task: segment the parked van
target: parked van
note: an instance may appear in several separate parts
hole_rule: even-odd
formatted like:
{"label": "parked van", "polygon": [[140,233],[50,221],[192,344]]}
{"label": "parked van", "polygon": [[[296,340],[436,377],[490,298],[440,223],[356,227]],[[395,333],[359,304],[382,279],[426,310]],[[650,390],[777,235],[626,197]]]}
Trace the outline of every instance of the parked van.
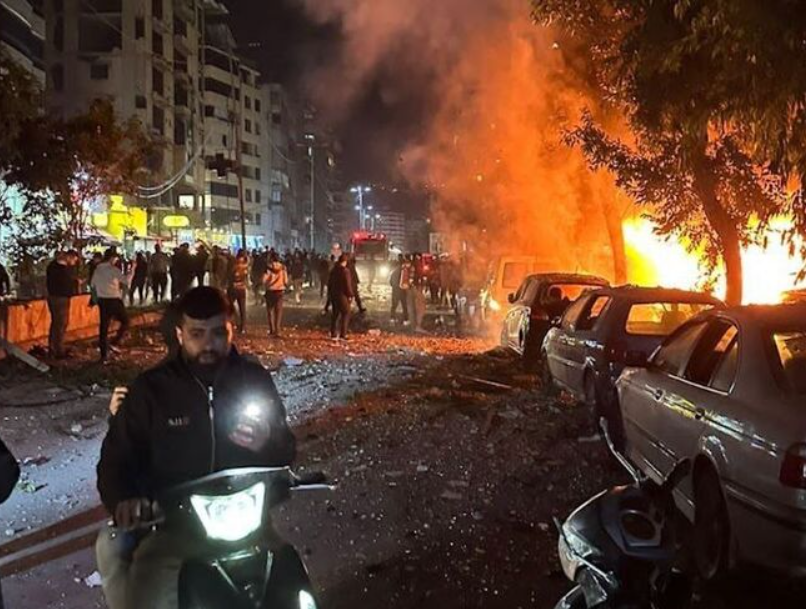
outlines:
{"label": "parked van", "polygon": [[541,272],[546,272],[554,268],[550,261],[533,256],[499,256],[490,263],[486,282],[481,294],[481,307],[486,315],[491,314],[492,316],[503,315],[505,309],[508,305],[508,295],[517,291],[527,276]]}

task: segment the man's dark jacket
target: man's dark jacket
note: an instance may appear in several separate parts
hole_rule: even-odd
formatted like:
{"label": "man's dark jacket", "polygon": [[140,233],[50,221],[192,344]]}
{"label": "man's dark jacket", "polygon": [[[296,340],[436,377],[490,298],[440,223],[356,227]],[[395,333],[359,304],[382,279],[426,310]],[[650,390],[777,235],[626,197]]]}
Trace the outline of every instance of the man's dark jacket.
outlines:
{"label": "man's dark jacket", "polygon": [[328,288],[331,299],[352,298],[355,296],[355,292],[350,271],[350,269],[338,263],[331,272],[328,284]]}
{"label": "man's dark jacket", "polygon": [[[244,359],[233,349],[212,388],[213,401],[208,403],[210,388],[190,371],[181,354],[140,375],[134,382],[118,413],[111,419],[108,433],[103,443],[97,471],[99,492],[106,507],[112,514],[119,501],[141,497],[154,498],[160,491],[180,483],[201,477],[209,473],[235,467],[268,467],[289,465],[295,457],[296,441],[287,424],[284,407],[270,374],[259,364]],[[231,435],[242,419],[247,403],[264,406],[270,432],[267,441],[247,448],[235,442]],[[215,443],[212,435],[211,412],[215,430]]]}

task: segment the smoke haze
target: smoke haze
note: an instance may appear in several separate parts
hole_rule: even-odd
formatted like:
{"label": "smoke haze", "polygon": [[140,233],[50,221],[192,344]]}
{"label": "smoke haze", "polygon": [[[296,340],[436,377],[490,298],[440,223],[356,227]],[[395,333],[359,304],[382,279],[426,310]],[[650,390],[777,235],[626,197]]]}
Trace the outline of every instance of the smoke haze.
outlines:
{"label": "smoke haze", "polygon": [[506,253],[537,254],[557,269],[596,272],[613,279],[614,267],[610,233],[618,242],[621,212],[611,177],[590,173],[580,153],[561,144],[562,129],[576,121],[583,107],[597,105],[584,95],[584,63],[548,30],[532,23],[527,0],[302,0],[315,21],[339,25],[345,40],[339,58],[307,79],[312,98],[332,119],[347,116],[366,90],[382,73],[381,92],[391,103],[413,86],[424,88],[422,98],[428,100],[427,119],[410,140],[389,143],[398,147],[398,174],[415,186],[425,186],[434,193],[432,212],[435,227],[449,237],[454,252],[466,245],[489,256]]}

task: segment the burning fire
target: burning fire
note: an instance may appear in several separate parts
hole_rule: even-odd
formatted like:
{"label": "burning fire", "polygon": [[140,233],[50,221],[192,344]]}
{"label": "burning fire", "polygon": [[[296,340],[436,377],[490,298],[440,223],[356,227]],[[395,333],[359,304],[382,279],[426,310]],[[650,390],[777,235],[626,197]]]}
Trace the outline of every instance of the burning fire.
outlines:
{"label": "burning fire", "polygon": [[[628,261],[629,282],[639,285],[656,286],[694,290],[702,287],[705,271],[701,255],[696,252],[689,252],[682,241],[666,240],[655,233],[655,227],[650,220],[643,218],[629,218],[623,224],[625,245]],[[767,230],[765,247],[754,245],[745,249],[743,253],[744,285],[744,304],[772,304],[781,302],[784,292],[798,287],[797,276],[804,265],[804,259],[791,255],[788,244],[784,243],[782,237],[792,224],[790,219],[782,217],[773,220]],[[724,299],[726,289],[724,276],[721,271],[715,286],[715,295]]]}

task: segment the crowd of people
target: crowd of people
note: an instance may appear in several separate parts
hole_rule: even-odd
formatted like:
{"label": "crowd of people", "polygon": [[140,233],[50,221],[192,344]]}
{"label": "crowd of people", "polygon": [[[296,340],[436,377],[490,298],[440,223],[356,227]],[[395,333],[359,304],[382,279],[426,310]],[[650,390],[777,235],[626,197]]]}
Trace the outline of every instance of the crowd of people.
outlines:
{"label": "crowd of people", "polygon": [[[401,323],[406,326],[413,325],[415,331],[421,331],[428,301],[434,306],[449,307],[455,310],[460,306],[459,298],[464,280],[462,266],[459,262],[449,257],[438,257],[420,254],[405,255],[400,254],[396,264],[390,275],[390,285],[392,289],[391,316],[393,322]],[[401,315],[397,315],[400,308]]]}
{"label": "crowd of people", "polygon": [[[199,244],[195,248],[185,242],[168,254],[159,243],[150,251],[139,251],[129,258],[113,247],[85,259],[75,250],[59,252],[46,268],[47,305],[50,313],[49,354],[54,360],[70,357],[64,339],[68,327],[71,297],[89,291],[91,306],[98,306],[100,323],[98,343],[102,362],[117,350],[129,327],[128,306],[175,302],[195,286],[209,285],[227,294],[237,311],[237,331],[244,334],[247,324],[247,302],[265,307],[270,338],[282,338],[284,300],[287,294],[300,304],[306,289],[323,304],[322,314],[330,316],[330,337],[335,340],[347,340],[354,307],[360,315],[366,311],[361,295],[359,274],[355,258],[348,254],[326,256],[299,249],[282,253],[266,248],[249,252]],[[391,320],[421,332],[427,305],[457,309],[463,280],[462,265],[448,257],[441,258],[425,254],[398,255],[389,274],[391,293]],[[7,274],[0,270],[0,292],[9,293]],[[117,322],[117,332],[110,341],[109,333],[112,322]]]}
{"label": "crowd of people", "polygon": [[[101,361],[107,361],[110,352],[115,354],[129,327],[128,306],[175,302],[195,286],[209,285],[227,294],[237,310],[237,332],[245,333],[247,321],[247,303],[250,293],[254,303],[266,307],[270,337],[281,337],[284,296],[290,290],[296,303],[301,303],[305,288],[317,293],[334,315],[330,334],[336,339],[345,339],[348,331],[352,300],[356,301],[361,312],[365,310],[358,294],[358,275],[354,263],[347,254],[338,259],[298,249],[281,254],[272,249],[232,252],[228,249],[215,246],[209,249],[201,244],[193,248],[185,242],[168,255],[158,243],[152,252],[140,251],[128,258],[113,247],[103,252],[96,252],[86,261],[76,250],[60,251],[46,267],[46,292],[51,321],[49,336],[49,355],[56,360],[71,356],[63,342],[68,327],[71,298],[82,293],[90,292],[90,306],[99,306],[99,345]],[[118,322],[117,332],[110,342],[108,335],[112,321]]]}

